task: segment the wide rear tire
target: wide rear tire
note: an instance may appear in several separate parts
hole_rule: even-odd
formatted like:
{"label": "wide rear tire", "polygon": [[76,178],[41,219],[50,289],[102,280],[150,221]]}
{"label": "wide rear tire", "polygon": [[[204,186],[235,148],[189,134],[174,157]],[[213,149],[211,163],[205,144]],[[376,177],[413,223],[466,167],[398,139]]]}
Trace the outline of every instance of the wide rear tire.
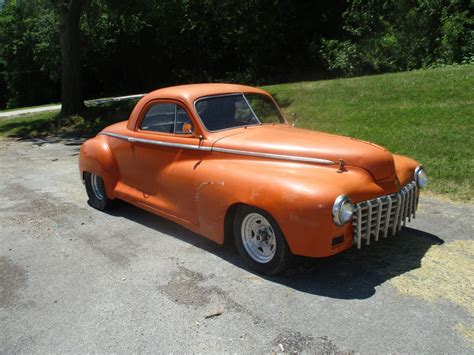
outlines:
{"label": "wide rear tire", "polygon": [[93,207],[99,210],[103,211],[109,209],[113,207],[114,201],[108,198],[107,196],[103,179],[99,176],[95,174],[91,173],[85,173],[85,185],[87,193],[89,199],[88,203]]}

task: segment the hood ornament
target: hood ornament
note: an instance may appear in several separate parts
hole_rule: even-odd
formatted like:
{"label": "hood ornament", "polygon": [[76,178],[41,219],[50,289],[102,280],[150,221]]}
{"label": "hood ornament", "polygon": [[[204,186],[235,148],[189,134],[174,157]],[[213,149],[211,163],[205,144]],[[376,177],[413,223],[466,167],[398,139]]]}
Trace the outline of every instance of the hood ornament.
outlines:
{"label": "hood ornament", "polygon": [[342,172],[347,171],[345,167],[346,164],[344,160],[342,159],[340,159],[338,160],[339,164],[339,170],[338,168],[337,173],[344,173]]}

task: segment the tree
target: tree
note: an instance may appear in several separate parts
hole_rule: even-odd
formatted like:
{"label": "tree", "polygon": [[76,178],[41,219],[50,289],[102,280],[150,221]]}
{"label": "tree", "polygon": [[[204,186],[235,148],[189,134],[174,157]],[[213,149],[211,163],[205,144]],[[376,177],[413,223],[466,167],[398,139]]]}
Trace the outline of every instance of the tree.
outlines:
{"label": "tree", "polygon": [[76,114],[84,108],[81,75],[80,24],[81,10],[86,0],[63,0],[59,1],[55,0],[58,7],[61,19],[60,24],[60,34],[62,58],[61,71],[61,100],[62,104],[61,115],[67,115]]}

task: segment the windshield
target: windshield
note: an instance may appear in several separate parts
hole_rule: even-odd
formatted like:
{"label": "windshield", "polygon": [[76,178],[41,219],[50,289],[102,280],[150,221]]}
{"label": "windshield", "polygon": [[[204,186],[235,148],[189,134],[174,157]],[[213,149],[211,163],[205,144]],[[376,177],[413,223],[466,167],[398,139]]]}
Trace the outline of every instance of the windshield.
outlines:
{"label": "windshield", "polygon": [[254,125],[272,123],[286,123],[278,109],[271,99],[266,96],[258,94],[231,94],[200,99],[195,105],[198,114],[207,130],[214,131],[242,126]]}

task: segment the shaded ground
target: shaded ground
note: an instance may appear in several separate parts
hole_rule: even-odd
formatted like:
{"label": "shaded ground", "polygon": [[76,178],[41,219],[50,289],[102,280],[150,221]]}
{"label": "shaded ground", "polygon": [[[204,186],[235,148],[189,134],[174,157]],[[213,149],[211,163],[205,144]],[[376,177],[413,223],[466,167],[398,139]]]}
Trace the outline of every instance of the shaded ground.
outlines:
{"label": "shaded ground", "polygon": [[106,126],[120,121],[127,120],[138,99],[128,99],[130,100],[106,101],[95,100],[98,102],[89,103],[82,113],[77,115],[71,116],[61,117],[59,112],[41,112],[23,116],[10,118],[0,118],[0,137],[4,136],[21,140],[28,140],[51,137],[67,138],[80,137],[90,137],[95,135]]}
{"label": "shaded ground", "polygon": [[74,140],[45,143],[41,138],[24,141],[0,141],[0,330],[0,352],[207,352],[211,351],[242,352],[300,351],[326,353],[354,352],[369,353],[472,353],[474,258],[472,250],[474,205],[455,204],[431,198],[422,198],[417,218],[398,236],[361,250],[353,250],[335,257],[321,260],[303,260],[281,277],[263,278],[249,271],[231,248],[221,247],[166,220],[125,204],[108,214],[89,208],[77,170],[77,157],[80,141]]}
{"label": "shaded ground", "polygon": [[[24,108],[19,108],[7,110],[0,111],[0,118],[10,118],[18,116],[38,113],[42,112],[55,111],[61,111],[61,104],[51,104],[49,105],[44,105],[32,107]],[[122,101],[126,100],[134,100],[138,99],[144,95],[142,93],[137,95],[132,95],[117,97],[104,98],[100,99],[88,100],[85,103],[86,106],[96,106],[100,104]]]}

